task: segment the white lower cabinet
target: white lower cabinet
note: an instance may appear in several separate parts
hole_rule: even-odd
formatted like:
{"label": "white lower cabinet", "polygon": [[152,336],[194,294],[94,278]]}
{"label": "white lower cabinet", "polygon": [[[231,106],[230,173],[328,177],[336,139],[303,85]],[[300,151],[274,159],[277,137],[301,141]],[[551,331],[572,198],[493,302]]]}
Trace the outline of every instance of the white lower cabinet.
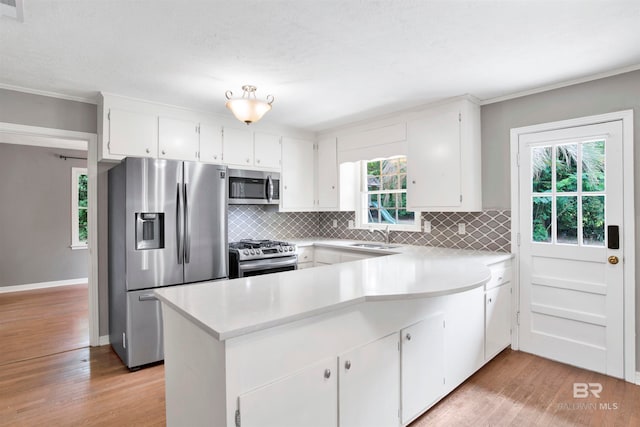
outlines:
{"label": "white lower cabinet", "polygon": [[485,307],[486,311],[485,322],[485,360],[491,359],[510,344],[511,340],[511,285],[508,283],[489,290],[485,291]]}
{"label": "white lower cabinet", "polygon": [[326,427],[337,426],[338,418],[338,378],[336,366],[336,359],[331,357],[284,378],[239,396],[238,401],[240,423],[235,423],[244,427],[298,427],[302,426],[315,427]]}
{"label": "white lower cabinet", "polygon": [[298,264],[297,269],[301,269],[314,267],[314,247],[310,246],[300,247],[297,248],[298,252]]}
{"label": "white lower cabinet", "polygon": [[445,363],[443,350],[445,346],[444,333],[444,312],[438,312],[423,320],[402,330],[401,335],[401,362],[402,370],[401,375],[402,395],[402,424],[406,425],[418,416],[443,396],[445,392],[444,383],[444,367]]}
{"label": "white lower cabinet", "polygon": [[399,375],[400,369],[400,364],[398,334],[394,333],[343,354],[339,358],[339,425],[352,427],[387,426],[399,426],[400,389]]}

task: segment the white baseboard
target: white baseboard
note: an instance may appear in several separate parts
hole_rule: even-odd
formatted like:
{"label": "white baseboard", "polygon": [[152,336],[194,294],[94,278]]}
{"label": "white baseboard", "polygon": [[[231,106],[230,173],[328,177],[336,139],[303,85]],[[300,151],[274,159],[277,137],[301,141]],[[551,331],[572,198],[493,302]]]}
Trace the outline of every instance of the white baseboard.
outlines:
{"label": "white baseboard", "polygon": [[110,343],[109,339],[109,335],[102,335],[104,336],[100,336],[99,339],[98,345],[100,346],[109,345]]}
{"label": "white baseboard", "polygon": [[88,283],[88,278],[79,278],[77,279],[73,279],[54,281],[28,284],[8,286],[0,286],[0,293],[3,293],[19,291],[35,290],[54,287],[71,285],[86,284]]}

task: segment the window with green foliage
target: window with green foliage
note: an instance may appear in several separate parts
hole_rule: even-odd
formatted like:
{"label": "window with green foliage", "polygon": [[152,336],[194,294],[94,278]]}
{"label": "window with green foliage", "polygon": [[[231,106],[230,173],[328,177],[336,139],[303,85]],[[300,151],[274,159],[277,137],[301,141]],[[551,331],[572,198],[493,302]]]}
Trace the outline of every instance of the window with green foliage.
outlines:
{"label": "window with green foliage", "polygon": [[603,247],[605,243],[605,140],[596,140],[546,146],[532,147],[531,155],[532,165],[532,241],[542,243],[554,243]]}
{"label": "window with green foliage", "polygon": [[71,242],[71,247],[74,249],[86,248],[88,240],[88,224],[87,220],[88,214],[88,177],[86,168],[72,168],[72,181],[71,190],[72,194],[71,213],[72,222],[71,227],[72,231]]}
{"label": "window with green foliage", "polygon": [[363,190],[363,207],[360,217],[360,226],[385,226],[389,225],[390,229],[414,229],[419,226],[420,214],[406,210],[407,176],[405,156],[363,162],[363,177],[364,181]]}

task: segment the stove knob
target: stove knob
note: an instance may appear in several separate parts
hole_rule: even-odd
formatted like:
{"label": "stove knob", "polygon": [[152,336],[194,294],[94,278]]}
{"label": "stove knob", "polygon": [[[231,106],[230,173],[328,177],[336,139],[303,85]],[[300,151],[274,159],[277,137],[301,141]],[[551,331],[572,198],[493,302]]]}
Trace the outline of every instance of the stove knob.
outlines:
{"label": "stove knob", "polygon": [[290,245],[288,250],[291,252],[295,249],[291,246]]}
{"label": "stove knob", "polygon": [[244,255],[248,255],[249,254],[249,250],[248,249],[244,249],[243,253]]}
{"label": "stove knob", "polygon": [[279,252],[283,252],[283,248],[281,247],[279,247],[278,250]]}
{"label": "stove knob", "polygon": [[252,249],[251,248],[250,253],[251,255],[255,255],[255,251]]}

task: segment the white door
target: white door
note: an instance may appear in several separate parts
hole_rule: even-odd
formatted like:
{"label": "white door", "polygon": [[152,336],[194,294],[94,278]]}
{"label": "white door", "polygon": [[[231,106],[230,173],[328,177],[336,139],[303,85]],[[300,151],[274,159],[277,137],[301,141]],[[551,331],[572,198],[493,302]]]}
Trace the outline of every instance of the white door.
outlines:
{"label": "white door", "polygon": [[[619,378],[624,377],[623,283],[623,169],[622,120],[520,135],[518,142],[520,161],[519,177],[520,269],[520,350]],[[613,226],[619,227],[619,233],[609,229]]]}
{"label": "white door", "polygon": [[150,114],[134,112],[111,108],[108,115],[109,121],[109,138],[108,142],[109,154],[113,155],[117,155],[141,157],[156,157],[158,152],[158,117],[154,115]]}
{"label": "white door", "polygon": [[338,209],[338,173],[337,150],[337,139],[334,137],[329,138],[319,139],[317,147],[317,185],[318,207],[328,209]]}
{"label": "white door", "polygon": [[315,209],[314,202],[314,147],[311,141],[283,137],[282,142],[281,202],[281,210],[286,211],[306,211]]}
{"label": "white door", "polygon": [[222,130],[220,126],[211,124],[201,123],[200,125],[199,152],[200,150],[199,160],[203,162],[218,163],[222,163],[222,154],[223,150],[222,145]]}

